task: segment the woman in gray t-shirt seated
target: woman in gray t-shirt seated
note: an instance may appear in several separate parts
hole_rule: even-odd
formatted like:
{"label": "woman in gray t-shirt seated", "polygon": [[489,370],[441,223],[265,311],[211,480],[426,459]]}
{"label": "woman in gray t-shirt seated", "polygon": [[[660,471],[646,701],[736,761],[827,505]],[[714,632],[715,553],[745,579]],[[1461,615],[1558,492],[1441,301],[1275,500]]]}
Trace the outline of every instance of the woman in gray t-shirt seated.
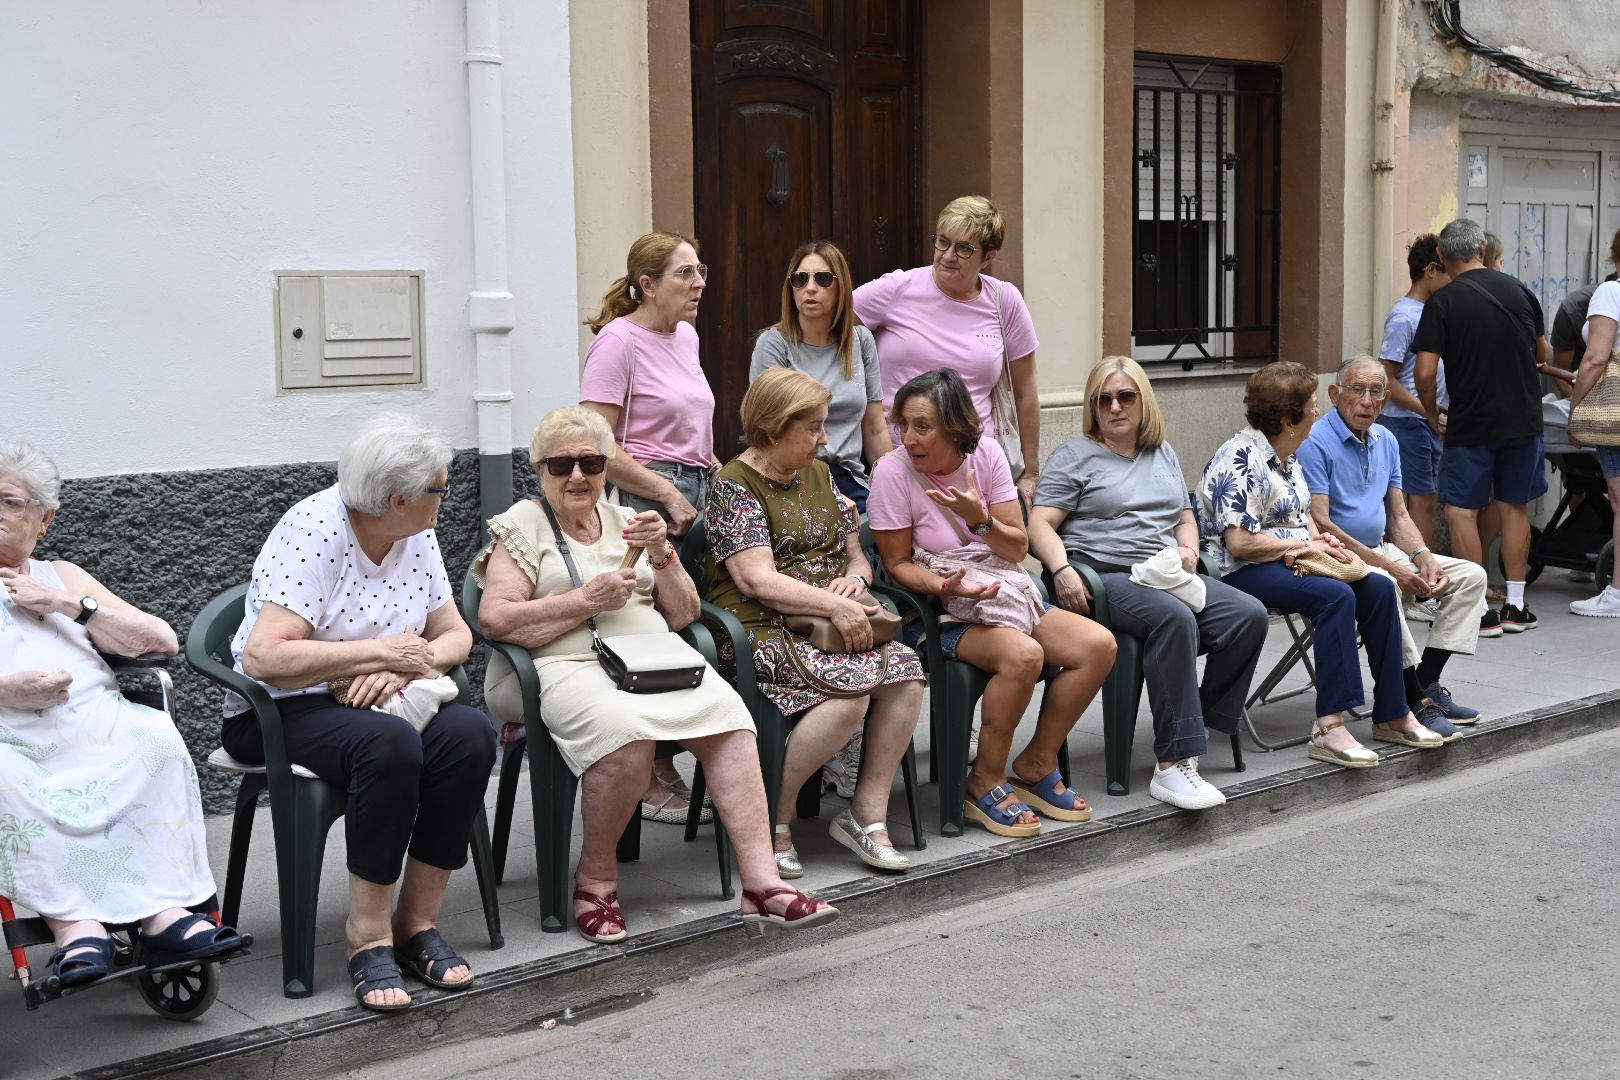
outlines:
{"label": "woman in gray t-shirt seated", "polygon": [[[1190,810],[1222,805],[1225,795],[1198,775],[1197,760],[1207,749],[1206,724],[1228,734],[1236,730],[1267,629],[1268,615],[1260,601],[1213,578],[1203,578],[1205,604],[1198,613],[1172,592],[1134,582],[1130,570],[1168,548],[1176,551],[1182,570],[1198,572],[1200,538],[1177,456],[1165,438],[1165,423],[1144,370],[1130,357],[1110,356],[1094,365],[1087,380],[1083,435],[1054,450],[1041,473],[1029,525],[1031,549],[1053,576],[1058,603],[1071,610],[1089,614],[1091,598],[1071,560],[1082,560],[1100,573],[1112,608],[1112,629],[1144,639],[1144,666],[1154,724],[1157,765],[1149,790],[1156,799]],[[1209,653],[1203,682],[1197,681],[1196,658]]]}
{"label": "woman in gray t-shirt seated", "polygon": [[870,483],[869,465],[893,448],[882,412],[882,386],[874,335],[865,327],[857,324],[851,297],[851,275],[845,255],[829,241],[812,241],[800,245],[792,255],[782,290],[781,321],[758,334],[752,356],[750,384],[770,367],[787,367],[813,377],[832,392],[826,424],[827,444],[818,456],[829,464],[836,485],[864,515]]}

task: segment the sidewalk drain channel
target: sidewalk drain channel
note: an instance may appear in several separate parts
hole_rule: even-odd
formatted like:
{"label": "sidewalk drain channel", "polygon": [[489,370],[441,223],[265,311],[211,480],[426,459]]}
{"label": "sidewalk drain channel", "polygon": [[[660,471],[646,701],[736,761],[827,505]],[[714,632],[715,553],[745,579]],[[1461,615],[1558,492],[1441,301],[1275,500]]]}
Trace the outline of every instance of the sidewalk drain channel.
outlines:
{"label": "sidewalk drain channel", "polygon": [[659,997],[659,990],[644,989],[634,993],[615,995],[579,1006],[541,1014],[508,1029],[504,1034],[517,1034],[529,1032],[536,1029],[549,1030],[560,1026],[576,1026],[590,1020],[628,1009]]}

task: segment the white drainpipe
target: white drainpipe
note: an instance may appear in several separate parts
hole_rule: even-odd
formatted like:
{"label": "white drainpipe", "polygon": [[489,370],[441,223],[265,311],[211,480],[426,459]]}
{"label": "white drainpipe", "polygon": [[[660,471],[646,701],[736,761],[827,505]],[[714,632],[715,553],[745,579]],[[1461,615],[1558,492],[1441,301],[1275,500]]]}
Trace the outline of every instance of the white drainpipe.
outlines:
{"label": "white drainpipe", "polygon": [[1396,0],[1379,0],[1374,99],[1373,192],[1370,315],[1372,350],[1375,356],[1382,340],[1384,319],[1394,298],[1392,279],[1395,256],[1394,160],[1395,154],[1395,100],[1397,76],[1397,47],[1400,13]]}
{"label": "white drainpipe", "polygon": [[506,199],[504,179],[504,129],[501,72],[499,0],[466,0],[466,57],[468,80],[472,226],[475,282],[468,301],[468,321],[476,339],[476,401],[480,458],[480,504],[484,519],[507,510],[512,503],[511,334],[515,324],[515,302],[508,286]]}

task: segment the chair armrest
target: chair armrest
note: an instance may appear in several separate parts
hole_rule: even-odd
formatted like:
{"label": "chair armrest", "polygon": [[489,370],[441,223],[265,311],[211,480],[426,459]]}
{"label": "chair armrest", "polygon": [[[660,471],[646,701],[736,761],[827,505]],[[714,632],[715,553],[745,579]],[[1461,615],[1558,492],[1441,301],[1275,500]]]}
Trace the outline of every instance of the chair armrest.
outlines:
{"label": "chair armrest", "polygon": [[679,636],[701,654],[710,667],[718,670],[718,649],[712,631],[699,620],[678,631]]}
{"label": "chair armrest", "polygon": [[178,657],[156,652],[130,656],[101,652],[97,653],[106,665],[115,671],[127,670],[132,671],[168,668]]}
{"label": "chair armrest", "polygon": [[1206,553],[1200,552],[1200,565],[1199,572],[1220,581],[1223,575],[1215,560]]}
{"label": "chair armrest", "polygon": [[485,642],[492,654],[498,653],[506,659],[513,669],[518,680],[523,711],[523,722],[528,728],[543,724],[541,709],[539,679],[531,655],[526,648],[512,643],[485,638]]}
{"label": "chair armrest", "polygon": [[217,661],[204,650],[196,629],[204,623],[200,615],[185,643],[184,654],[187,665],[211,682],[235,693],[249,704],[260,727],[265,759],[267,782],[279,789],[282,784],[290,784],[292,779],[291,764],[287,754],[284,731],[277,703],[259,683]]}
{"label": "chair armrest", "polygon": [[730,641],[736,662],[735,673],[735,687],[752,712],[756,710],[760,695],[752,659],[752,646],[751,639],[734,613],[706,600],[702,602],[699,620],[712,632],[717,644],[722,639]]}
{"label": "chair armrest", "polygon": [[1069,565],[1077,571],[1092,598],[1092,616],[1100,625],[1111,626],[1111,606],[1106,593],[1106,588],[1101,577],[1093,567],[1081,560],[1071,559]]}
{"label": "chair armrest", "polygon": [[463,665],[457,664],[445,673],[457,684],[458,696],[455,700],[462,704],[471,704],[471,690],[470,681]]}

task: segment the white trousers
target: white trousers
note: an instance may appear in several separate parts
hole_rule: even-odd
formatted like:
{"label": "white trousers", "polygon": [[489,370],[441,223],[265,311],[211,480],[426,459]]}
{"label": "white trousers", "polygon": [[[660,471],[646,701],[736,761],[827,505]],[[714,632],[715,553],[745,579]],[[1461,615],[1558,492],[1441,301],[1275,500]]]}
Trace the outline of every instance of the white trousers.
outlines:
{"label": "white trousers", "polygon": [[[1429,629],[1427,646],[1470,656],[1476,652],[1480,616],[1484,602],[1487,580],[1485,569],[1476,563],[1435,554],[1436,563],[1449,580],[1446,590],[1438,598],[1438,612]],[[1421,651],[1415,643],[1406,619],[1402,617],[1403,667],[1415,667],[1421,659]],[[1375,549],[1380,556],[1414,573],[1418,571],[1411,559],[1398,546],[1385,542]],[[1375,567],[1375,571],[1393,579],[1386,571]]]}

